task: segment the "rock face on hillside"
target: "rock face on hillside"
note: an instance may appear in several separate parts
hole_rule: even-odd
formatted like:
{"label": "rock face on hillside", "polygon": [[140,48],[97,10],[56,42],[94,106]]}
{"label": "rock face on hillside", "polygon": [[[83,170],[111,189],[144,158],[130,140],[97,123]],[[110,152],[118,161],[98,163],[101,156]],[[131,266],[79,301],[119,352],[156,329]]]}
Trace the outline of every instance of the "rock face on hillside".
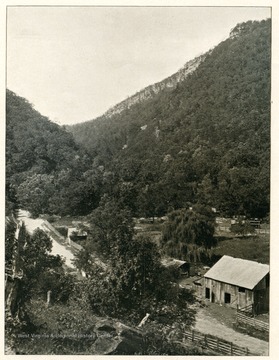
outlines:
{"label": "rock face on hillside", "polygon": [[94,354],[99,355],[129,354],[134,354],[140,352],[142,348],[143,344],[143,335],[141,331],[127,326],[119,322],[115,322],[111,320],[107,319],[103,319],[98,321],[95,327],[94,331],[96,334],[97,338],[92,348]]}
{"label": "rock face on hillside", "polygon": [[160,82],[154,84],[149,86],[123,101],[108,110],[104,115],[109,118],[114,115],[118,114],[136,104],[152,98],[157,95],[160,91],[171,89],[175,87],[177,83],[185,80],[190,74],[194,72],[203,61],[212,51],[207,52],[207,53],[187,62],[179,71]]}

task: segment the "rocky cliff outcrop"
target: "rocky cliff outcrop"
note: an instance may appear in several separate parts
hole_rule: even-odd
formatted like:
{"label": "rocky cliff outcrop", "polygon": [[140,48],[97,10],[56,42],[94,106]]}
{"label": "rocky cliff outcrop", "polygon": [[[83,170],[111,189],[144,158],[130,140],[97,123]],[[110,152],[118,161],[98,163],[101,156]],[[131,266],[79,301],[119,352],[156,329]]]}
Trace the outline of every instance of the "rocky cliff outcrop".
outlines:
{"label": "rocky cliff outcrop", "polygon": [[189,61],[177,72],[162,81],[149,86],[140,91],[123,101],[108,110],[103,116],[109,117],[118,114],[136,104],[152,98],[156,96],[159,92],[174,88],[178,83],[185,80],[189,75],[195,71],[198,67],[211,52],[210,51],[194,59]]}

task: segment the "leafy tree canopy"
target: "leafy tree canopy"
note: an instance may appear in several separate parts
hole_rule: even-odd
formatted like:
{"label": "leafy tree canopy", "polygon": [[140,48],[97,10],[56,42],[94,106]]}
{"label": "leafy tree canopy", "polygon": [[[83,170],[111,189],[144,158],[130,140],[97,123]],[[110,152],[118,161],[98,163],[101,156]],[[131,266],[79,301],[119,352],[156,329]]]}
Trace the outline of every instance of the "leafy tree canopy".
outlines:
{"label": "leafy tree canopy", "polygon": [[[193,302],[193,297],[188,291],[184,292],[178,285],[170,272],[162,266],[160,254],[156,244],[152,242],[150,238],[140,235],[134,236],[131,218],[128,211],[123,211],[115,201],[106,200],[102,208],[103,212],[95,210],[92,217],[93,225],[97,226],[98,233],[90,239],[86,250],[76,255],[76,263],[82,270],[86,271],[89,277],[85,282],[86,288],[85,292],[89,294],[90,301],[93,311],[98,314],[124,319],[134,325],[142,319],[147,313],[151,314],[152,321],[169,324],[175,321],[185,325],[193,322],[194,311],[185,311],[189,302]],[[95,249],[106,256],[106,267],[97,259]],[[105,246],[90,247],[90,242],[94,242],[97,237]]]}
{"label": "leafy tree canopy", "polygon": [[209,249],[216,244],[216,239],[214,238],[215,222],[215,215],[210,207],[200,205],[196,205],[191,208],[177,210],[168,214],[168,220],[164,227],[162,240],[164,251],[170,256],[182,259],[189,259],[194,258],[195,261],[202,250]]}

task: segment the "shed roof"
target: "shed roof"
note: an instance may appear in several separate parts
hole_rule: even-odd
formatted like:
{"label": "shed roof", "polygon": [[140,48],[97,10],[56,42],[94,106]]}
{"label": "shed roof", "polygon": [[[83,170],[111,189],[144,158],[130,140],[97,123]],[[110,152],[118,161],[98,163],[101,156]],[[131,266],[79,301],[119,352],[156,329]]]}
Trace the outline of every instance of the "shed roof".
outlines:
{"label": "shed roof", "polygon": [[163,258],[161,262],[163,266],[170,267],[170,266],[174,266],[178,268],[184,265],[185,264],[187,264],[187,262],[181,260],[168,258]]}
{"label": "shed roof", "polygon": [[68,232],[67,236],[69,237],[73,235],[82,236],[87,236],[87,232],[81,229],[79,229],[76,227],[70,227],[68,228]]}
{"label": "shed roof", "polygon": [[253,261],[230,257],[230,256],[225,255],[203,276],[208,278],[229,284],[235,285],[241,287],[252,290],[269,272],[269,265],[259,263]]}

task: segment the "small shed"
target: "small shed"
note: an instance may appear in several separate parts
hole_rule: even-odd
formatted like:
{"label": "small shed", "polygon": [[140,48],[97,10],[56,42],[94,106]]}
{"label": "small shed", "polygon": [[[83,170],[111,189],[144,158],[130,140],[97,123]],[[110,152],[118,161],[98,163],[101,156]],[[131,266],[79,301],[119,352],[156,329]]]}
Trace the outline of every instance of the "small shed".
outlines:
{"label": "small shed", "polygon": [[255,314],[266,312],[269,310],[269,265],[263,264],[256,262],[232,257],[224,255],[204,276],[204,297],[210,301],[228,306],[234,308],[242,309],[250,307]]}
{"label": "small shed", "polygon": [[68,228],[67,237],[68,242],[70,245],[72,241],[86,240],[88,235],[86,231],[79,229],[76,227],[70,227]]}
{"label": "small shed", "polygon": [[180,275],[185,275],[189,276],[190,272],[190,263],[181,260],[169,258],[165,258],[163,259],[162,260],[162,265],[168,268],[174,268],[179,269]]}

